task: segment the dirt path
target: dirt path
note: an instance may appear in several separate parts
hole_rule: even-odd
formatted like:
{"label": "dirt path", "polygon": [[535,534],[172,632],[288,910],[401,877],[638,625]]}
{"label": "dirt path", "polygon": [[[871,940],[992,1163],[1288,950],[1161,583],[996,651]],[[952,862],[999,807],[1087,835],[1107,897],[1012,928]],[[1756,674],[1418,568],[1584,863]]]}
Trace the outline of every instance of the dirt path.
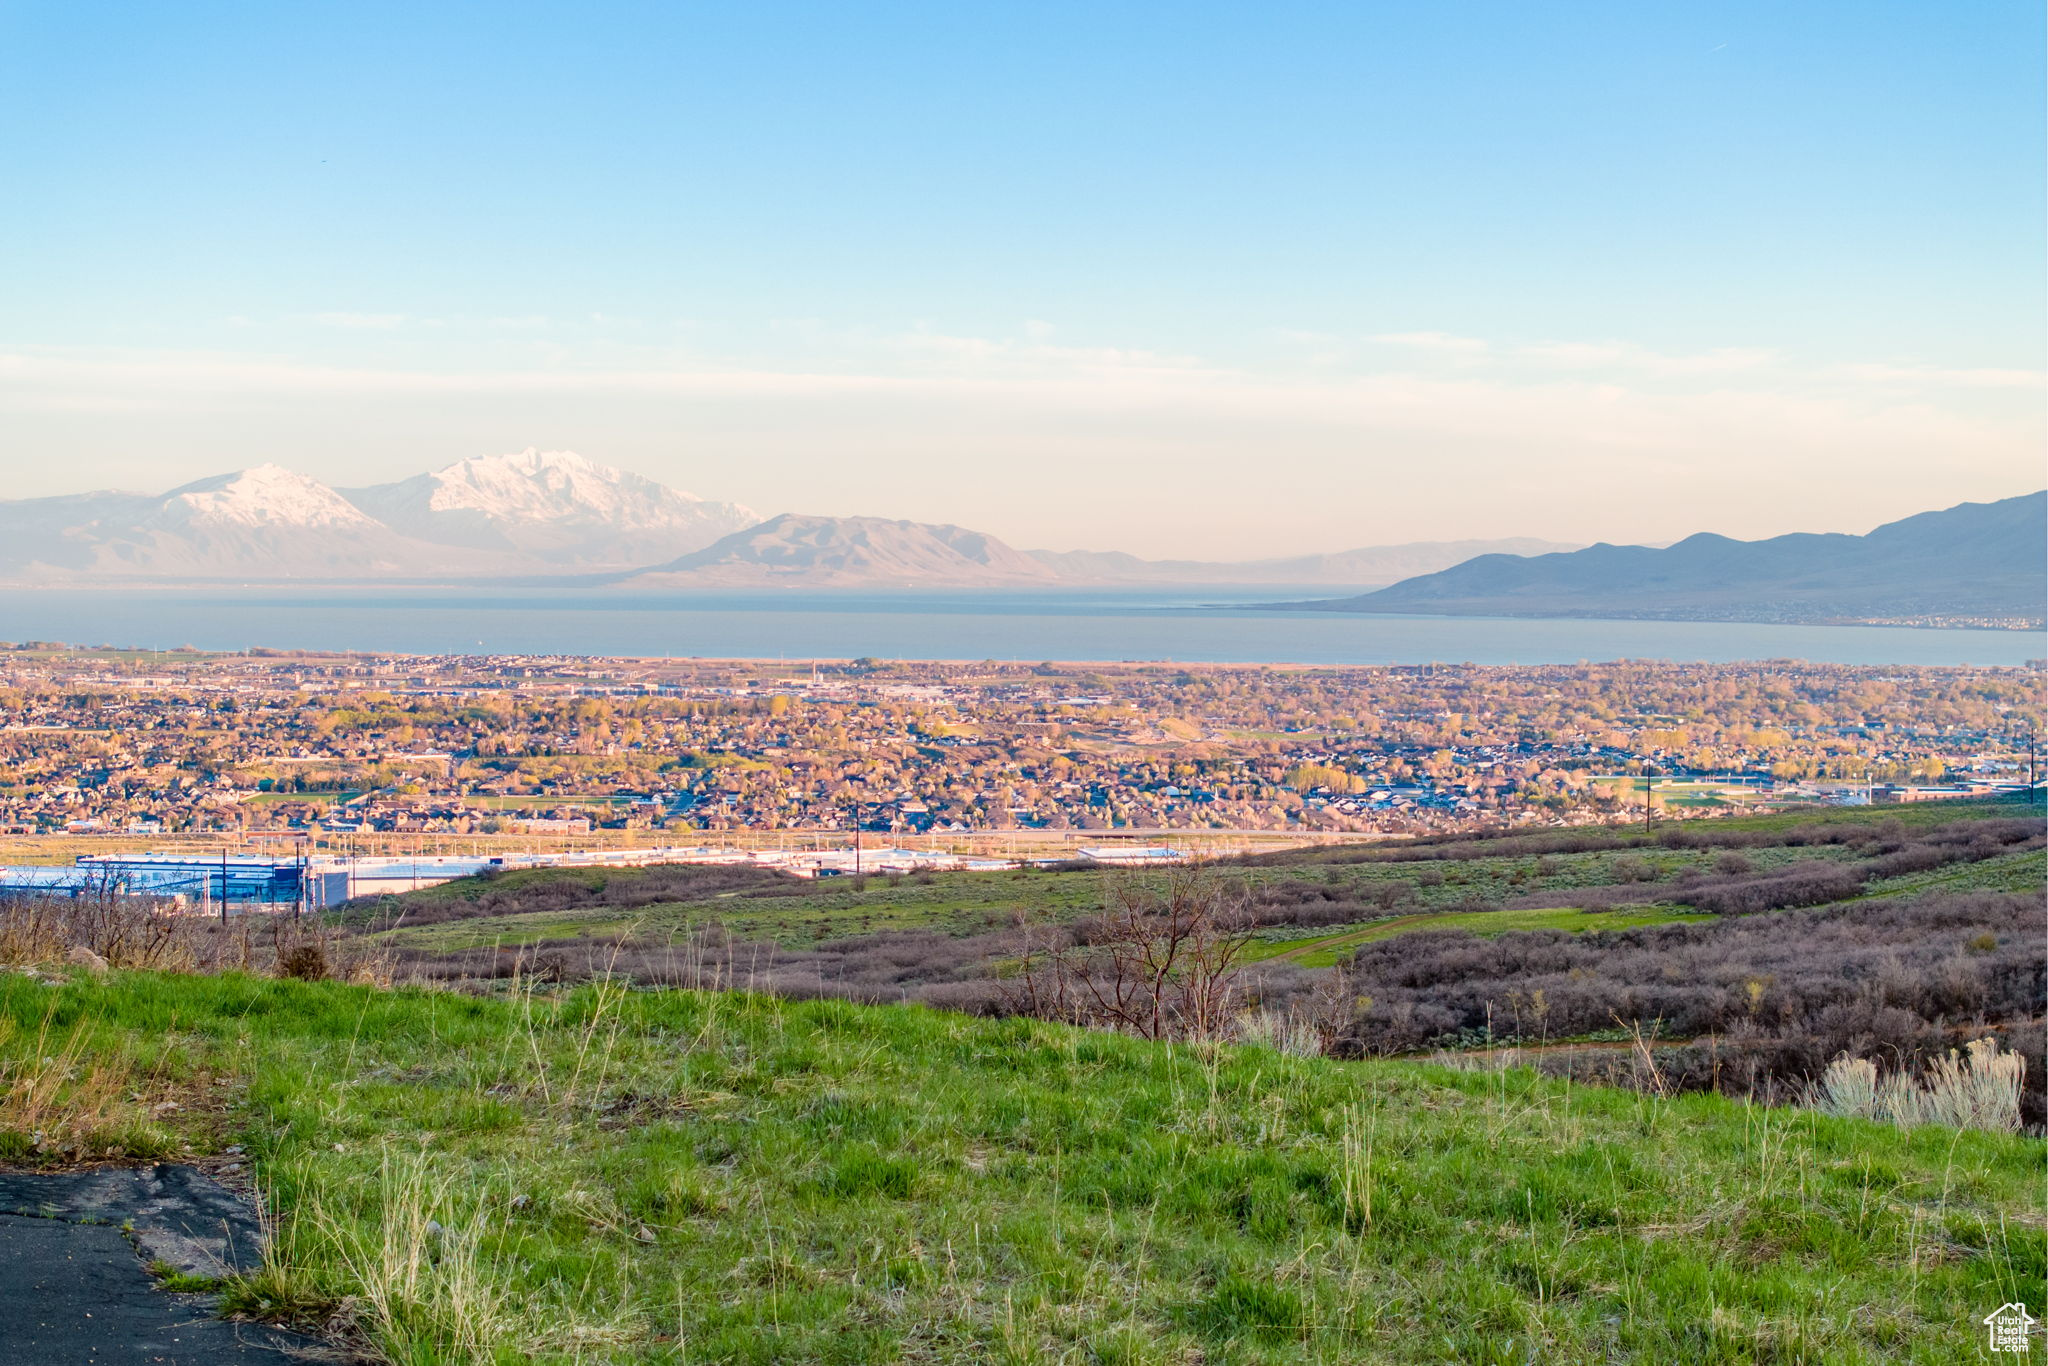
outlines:
{"label": "dirt path", "polygon": [[1317,952],[1346,947],[1355,942],[1382,931],[1393,930],[1424,920],[1441,918],[1443,912],[1434,911],[1403,916],[1375,922],[1363,928],[1317,940],[1310,940],[1286,951],[1257,961],[1264,963],[1285,961]]}

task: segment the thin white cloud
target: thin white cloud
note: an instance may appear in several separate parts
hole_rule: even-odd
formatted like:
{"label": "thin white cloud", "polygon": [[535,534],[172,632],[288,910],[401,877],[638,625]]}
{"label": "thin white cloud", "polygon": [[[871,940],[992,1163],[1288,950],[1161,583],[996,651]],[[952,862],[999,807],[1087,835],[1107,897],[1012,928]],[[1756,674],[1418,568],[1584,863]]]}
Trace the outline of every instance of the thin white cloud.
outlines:
{"label": "thin white cloud", "polygon": [[1441,332],[1374,333],[1364,339],[1378,346],[1403,350],[1424,358],[1466,366],[1482,364],[1501,369],[1532,368],[1557,371],[1571,370],[1620,375],[1686,376],[1723,374],[1764,368],[1779,360],[1776,353],[1762,348],[1719,348],[1692,354],[1669,354],[1624,341],[1589,342],[1558,340],[1533,343],[1505,343]]}
{"label": "thin white cloud", "polygon": [[1736,449],[1780,452],[1917,442],[1957,459],[1969,451],[2022,451],[2036,421],[1903,397],[1892,382],[1771,383],[1700,391],[1559,372],[1546,377],[1479,372],[1270,375],[1139,350],[1069,347],[919,333],[888,354],[925,363],[906,372],[786,370],[675,363],[637,367],[418,371],[311,364],[234,355],[22,349],[0,354],[0,410],[90,412],[93,405],[190,413],[326,399],[590,398],[629,396],[720,402],[886,403],[909,426],[929,403],[1032,414],[1034,420],[1117,412],[1170,426],[1206,415],[1270,434],[1266,441],[1282,445],[1303,428],[1351,430],[1415,441],[1481,440],[1510,449],[1609,450],[1693,460]]}
{"label": "thin white cloud", "polygon": [[1053,345],[1043,339],[1051,329],[1042,326],[1030,339],[985,338],[920,331],[893,338],[890,345],[913,356],[984,371],[1035,372],[1089,372],[1101,374],[1185,374],[1210,370],[1198,358],[1139,349]]}
{"label": "thin white cloud", "polygon": [[312,314],[310,319],[319,326],[350,330],[391,330],[404,326],[408,317],[400,313],[368,313],[337,311]]}
{"label": "thin white cloud", "polygon": [[1476,357],[1488,354],[1492,348],[1486,340],[1433,331],[1376,334],[1366,337],[1368,341],[1382,345],[1463,357]]}
{"label": "thin white cloud", "polygon": [[1629,372],[1660,376],[1718,375],[1762,369],[1778,361],[1777,353],[1761,348],[1719,348],[1692,354],[1667,354],[1624,342],[1583,343],[1567,342],[1548,342],[1515,347],[1507,353],[1514,358],[1556,368],[1588,371]]}
{"label": "thin white cloud", "polygon": [[[669,394],[716,397],[833,397],[851,394],[924,395],[1176,405],[1250,412],[1269,406],[1275,418],[1369,412],[1395,417],[1425,408],[1453,424],[1490,420],[1489,414],[1561,406],[1589,417],[1700,404],[1753,414],[1762,405],[1843,413],[1901,410],[1901,384],[1974,388],[2039,388],[2044,378],[2036,372],[1841,365],[1806,373],[1768,364],[1770,352],[1730,350],[1671,358],[1616,344],[1545,344],[1541,366],[1524,370],[1278,374],[1206,364],[1200,358],[1133,348],[1056,346],[1041,342],[920,332],[882,340],[868,357],[894,364],[797,369],[734,366],[662,356],[634,366],[576,366],[564,350],[550,363],[519,368],[416,370],[311,363],[230,353],[130,351],[24,346],[0,353],[0,403],[16,407],[78,396],[173,405],[307,395]],[[1689,393],[1636,384],[1635,379],[1697,374],[1723,378],[1710,393]],[[1732,384],[1751,374],[1760,381],[1746,388]]]}
{"label": "thin white cloud", "polygon": [[1224,365],[1148,349],[1052,345],[1042,329],[1016,338],[975,338],[928,330],[909,335],[850,337],[806,326],[808,367],[731,364],[671,351],[613,349],[614,364],[591,364],[587,349],[536,345],[516,361],[464,370],[321,364],[262,355],[16,346],[0,351],[0,444],[20,453],[52,446],[88,454],[58,466],[0,457],[18,495],[102,482],[141,432],[179,434],[181,478],[319,445],[350,469],[364,446],[440,451],[449,439],[494,448],[538,428],[564,444],[686,442],[761,483],[720,492],[758,504],[805,494],[873,502],[879,480],[897,514],[978,526],[1028,543],[1092,540],[1156,554],[1188,554],[1199,540],[1252,553],[1454,534],[1541,534],[1580,539],[1669,539],[1706,527],[1744,534],[1866,527],[1901,512],[2014,491],[2038,481],[2041,414],[1990,385],[1940,385],[1913,367],[1796,366],[1782,359],[1679,357],[1686,365],[1594,362],[1606,343],[1539,361],[1495,344],[1482,364],[1347,359],[1330,367]]}
{"label": "thin white cloud", "polygon": [[2001,368],[1947,368],[1924,366],[1872,364],[1851,364],[1834,367],[1828,372],[1847,379],[1881,385],[1947,388],[2035,390],[2048,387],[2048,376],[2038,371]]}

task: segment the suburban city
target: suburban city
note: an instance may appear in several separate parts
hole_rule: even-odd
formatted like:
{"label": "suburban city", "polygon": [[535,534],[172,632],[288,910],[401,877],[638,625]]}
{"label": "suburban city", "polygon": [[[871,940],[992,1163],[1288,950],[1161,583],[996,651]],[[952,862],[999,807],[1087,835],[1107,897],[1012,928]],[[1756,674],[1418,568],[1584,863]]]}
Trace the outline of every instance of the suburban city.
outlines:
{"label": "suburban city", "polygon": [[300,832],[319,843],[359,834],[518,835],[771,831],[980,836],[1037,832],[1257,832],[1273,835],[1381,835],[1605,820],[1690,819],[1795,802],[1888,803],[2022,788],[2032,779],[2042,684],[2039,670],[1820,666],[1790,662],[1732,665],[1282,667],[714,662],[578,658],[163,653],[0,647],[0,832],[132,837]]}

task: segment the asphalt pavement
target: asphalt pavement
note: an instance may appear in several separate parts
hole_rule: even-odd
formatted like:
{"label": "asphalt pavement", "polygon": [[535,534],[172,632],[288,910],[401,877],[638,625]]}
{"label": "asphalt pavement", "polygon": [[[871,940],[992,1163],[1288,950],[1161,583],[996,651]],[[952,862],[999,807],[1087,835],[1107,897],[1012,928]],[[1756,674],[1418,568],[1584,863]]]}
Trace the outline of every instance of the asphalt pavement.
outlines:
{"label": "asphalt pavement", "polygon": [[316,1340],[263,1325],[232,1322],[217,1317],[210,1296],[161,1292],[146,1267],[158,1261],[186,1274],[216,1277],[252,1268],[260,1261],[261,1228],[252,1211],[227,1190],[190,1167],[162,1166],[151,1168],[108,1168],[52,1175],[0,1172],[0,1363],[10,1366],[305,1366],[308,1361],[335,1361],[337,1354]]}

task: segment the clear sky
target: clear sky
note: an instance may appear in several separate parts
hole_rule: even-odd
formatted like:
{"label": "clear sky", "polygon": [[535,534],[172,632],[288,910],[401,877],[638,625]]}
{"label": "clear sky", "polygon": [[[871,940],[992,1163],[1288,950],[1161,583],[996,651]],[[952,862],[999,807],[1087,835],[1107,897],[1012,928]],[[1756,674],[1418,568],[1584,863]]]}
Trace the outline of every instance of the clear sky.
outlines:
{"label": "clear sky", "polygon": [[774,3],[106,3],[0,1],[0,494],[151,488],[269,459],[346,486],[525,445],[570,449],[757,509],[953,520],[1025,545],[1230,557],[1468,535],[1659,541],[1694,531],[1864,530],[1893,516],[2043,485],[2043,19],[2035,0],[1487,3]]}

